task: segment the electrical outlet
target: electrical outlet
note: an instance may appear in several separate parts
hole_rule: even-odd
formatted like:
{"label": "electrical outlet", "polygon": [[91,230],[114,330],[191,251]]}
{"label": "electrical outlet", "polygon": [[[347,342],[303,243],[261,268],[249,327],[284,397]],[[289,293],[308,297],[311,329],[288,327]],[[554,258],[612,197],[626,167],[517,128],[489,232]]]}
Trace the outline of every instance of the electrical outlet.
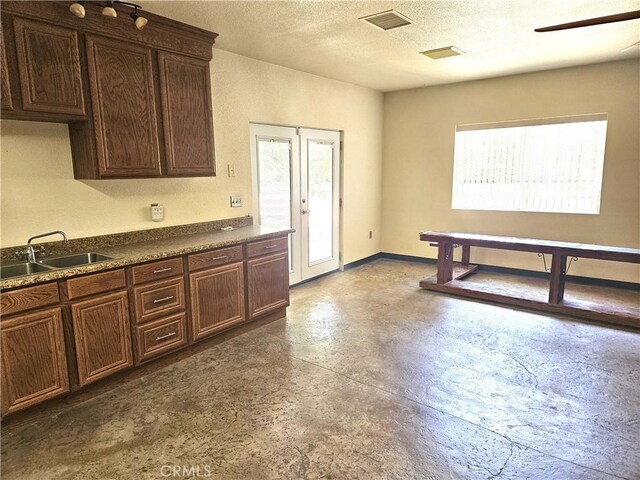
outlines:
{"label": "electrical outlet", "polygon": [[232,208],[241,207],[242,207],[242,200],[241,196],[231,196],[230,199],[230,204]]}
{"label": "electrical outlet", "polygon": [[163,221],[164,217],[164,207],[156,203],[152,204],[151,204],[150,208],[151,218],[152,221],[157,222]]}
{"label": "electrical outlet", "polygon": [[236,175],[235,164],[228,164],[228,176],[231,177],[236,177]]}

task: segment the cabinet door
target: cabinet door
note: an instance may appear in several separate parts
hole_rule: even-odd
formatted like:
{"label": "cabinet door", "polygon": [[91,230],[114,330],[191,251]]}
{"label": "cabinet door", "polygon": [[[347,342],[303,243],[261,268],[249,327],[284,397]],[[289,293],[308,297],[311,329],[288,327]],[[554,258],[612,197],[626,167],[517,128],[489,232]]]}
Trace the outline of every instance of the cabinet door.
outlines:
{"label": "cabinet door", "polygon": [[196,340],[207,336],[240,322],[245,319],[244,299],[244,287],[243,264],[240,262],[235,264],[205,270],[190,274],[191,299],[193,331],[193,339]]}
{"label": "cabinet door", "polygon": [[72,314],[78,370],[79,382],[81,386],[107,376],[132,365],[132,357],[128,298],[126,292],[120,292],[72,304]]}
{"label": "cabinet door", "polygon": [[23,109],[29,111],[84,115],[85,111],[81,74],[77,31],[20,18],[14,18],[15,39]]}
{"label": "cabinet door", "polygon": [[57,307],[39,312],[18,316],[2,322],[0,329],[2,360],[2,415],[19,410],[41,402],[50,398],[69,391],[69,386],[62,324],[61,309]]}
{"label": "cabinet door", "polygon": [[0,65],[1,85],[0,98],[2,110],[13,110],[13,103],[11,93],[8,65],[5,48],[5,41],[2,27],[0,24]]}
{"label": "cabinet door", "polygon": [[165,148],[168,175],[215,175],[210,76],[208,62],[175,54],[159,52],[159,66]]}
{"label": "cabinet door", "polygon": [[87,53],[99,176],[112,177],[159,176],[161,172],[151,54],[150,48],[130,44],[114,40],[87,35]]}
{"label": "cabinet door", "polygon": [[247,261],[248,292],[249,318],[255,318],[267,314],[289,305],[289,275],[288,254],[286,252],[252,259]]}

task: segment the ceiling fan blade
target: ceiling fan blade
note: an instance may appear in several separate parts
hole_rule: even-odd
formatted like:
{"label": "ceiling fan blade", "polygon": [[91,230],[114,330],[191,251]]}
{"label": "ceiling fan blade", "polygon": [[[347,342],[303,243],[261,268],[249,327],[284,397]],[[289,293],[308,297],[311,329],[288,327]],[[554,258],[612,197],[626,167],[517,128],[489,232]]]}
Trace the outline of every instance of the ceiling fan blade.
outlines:
{"label": "ceiling fan blade", "polygon": [[561,30],[595,25],[618,22],[640,18],[640,10],[634,11],[589,19],[573,22],[535,29],[536,32],[545,32]]}

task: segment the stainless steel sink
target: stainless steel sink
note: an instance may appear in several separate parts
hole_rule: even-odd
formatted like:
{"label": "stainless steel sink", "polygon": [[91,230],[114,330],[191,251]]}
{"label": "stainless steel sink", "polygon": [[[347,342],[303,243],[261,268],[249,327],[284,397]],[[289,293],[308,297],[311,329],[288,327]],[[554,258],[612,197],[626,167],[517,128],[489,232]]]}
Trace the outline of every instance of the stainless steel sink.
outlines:
{"label": "stainless steel sink", "polygon": [[52,258],[42,260],[36,263],[28,262],[0,266],[0,279],[4,279],[51,271],[54,270],[80,266],[111,260],[113,257],[94,252],[78,254]]}
{"label": "stainless steel sink", "polygon": [[23,263],[6,265],[0,266],[0,279],[10,278],[44,272],[53,270],[54,268],[43,264],[28,262]]}
{"label": "stainless steel sink", "polygon": [[114,258],[95,252],[86,253],[54,258],[41,260],[41,264],[55,268],[68,268],[76,266],[80,266],[111,260]]}

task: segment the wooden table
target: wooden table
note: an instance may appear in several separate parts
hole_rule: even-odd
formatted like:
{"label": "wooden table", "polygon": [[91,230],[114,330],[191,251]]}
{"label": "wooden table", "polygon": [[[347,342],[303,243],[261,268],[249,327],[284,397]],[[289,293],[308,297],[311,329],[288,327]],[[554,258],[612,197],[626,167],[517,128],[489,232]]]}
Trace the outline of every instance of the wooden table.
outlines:
{"label": "wooden table", "polygon": [[[443,292],[541,310],[572,315],[590,319],[640,328],[640,310],[636,308],[626,308],[600,304],[593,302],[564,299],[567,257],[575,257],[633,263],[640,263],[640,249],[523,238],[461,233],[450,233],[427,231],[420,234],[420,240],[430,242],[438,247],[437,275],[420,281],[420,286],[425,289]],[[538,294],[489,285],[475,284],[471,286],[460,280],[478,270],[478,265],[470,265],[470,251],[472,246],[477,247],[538,253],[551,255],[551,263],[548,298]],[[462,246],[462,258],[460,263],[453,261],[453,251],[455,246]]]}

